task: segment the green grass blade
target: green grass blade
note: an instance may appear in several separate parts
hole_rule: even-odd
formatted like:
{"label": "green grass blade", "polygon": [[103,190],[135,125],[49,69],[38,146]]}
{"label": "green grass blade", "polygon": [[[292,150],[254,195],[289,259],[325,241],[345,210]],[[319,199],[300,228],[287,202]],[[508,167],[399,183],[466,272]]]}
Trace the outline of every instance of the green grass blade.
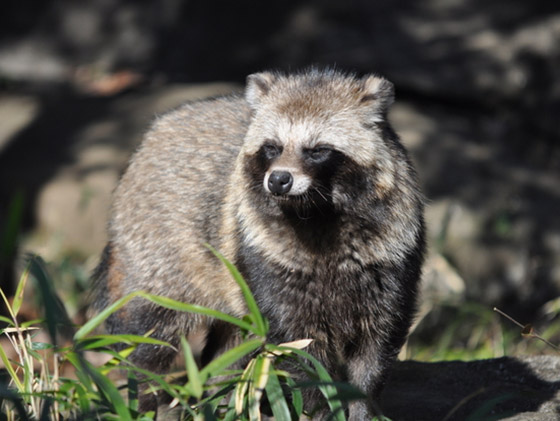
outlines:
{"label": "green grass blade", "polygon": [[200,419],[203,419],[205,421],[218,421],[218,418],[215,417],[214,411],[212,406],[208,404],[209,405],[205,405],[203,409],[203,418]]}
{"label": "green grass blade", "polygon": [[3,348],[4,347],[0,347],[0,358],[1,358],[4,365],[4,369],[7,370],[10,377],[15,384],[19,392],[23,392],[24,391],[24,387],[12,366],[11,362],[10,362],[8,357]]}
{"label": "green grass blade", "polygon": [[252,380],[250,384],[250,392],[248,396],[249,412],[249,416],[252,421],[256,421],[260,420],[260,404],[266,385],[268,382],[271,363],[271,358],[270,358],[262,353],[255,358],[255,364],[252,377]]}
{"label": "green grass blade", "polygon": [[78,340],[82,339],[89,334],[99,326],[112,314],[120,309],[133,299],[137,297],[141,297],[161,306],[173,310],[199,314],[224,321],[230,323],[248,331],[259,334],[259,331],[250,324],[242,320],[219,311],[200,306],[182,302],[166,297],[149,294],[143,291],[136,291],[121,298],[106,308],[82,326],[74,335],[74,339]]}
{"label": "green grass blade", "polygon": [[65,355],[65,359],[73,365],[75,369],[74,373],[78,379],[80,385],[84,388],[90,393],[94,393],[94,389],[92,381],[87,372],[83,369],[82,358],[75,352],[70,352]]}
{"label": "green grass blade", "polygon": [[132,420],[131,414],[124,400],[119,391],[108,378],[103,375],[95,368],[82,359],[82,367],[88,374],[99,389],[105,396],[107,400],[121,420],[125,421]]}
{"label": "green grass blade", "polygon": [[[4,316],[0,316],[0,322],[2,322],[8,324],[9,326],[13,326],[14,324],[13,319],[10,319]],[[0,333],[2,333],[4,330],[5,329],[0,329]],[[2,291],[0,289],[0,294],[3,295]]]}
{"label": "green grass blade", "polygon": [[128,345],[149,344],[163,346],[172,346],[168,343],[148,336],[144,336],[127,334],[122,334],[118,335],[97,335],[86,338],[78,342],[76,349],[83,350],[94,350],[110,346],[119,343],[123,343]]}
{"label": "green grass blade", "polygon": [[220,375],[224,369],[225,369],[235,362],[240,360],[247,355],[262,346],[262,340],[258,339],[253,339],[245,342],[232,349],[229,350],[213,360],[200,370],[201,378],[205,383],[208,378]]}
{"label": "green grass blade", "polygon": [[9,313],[12,320],[9,321],[10,324],[13,325],[16,319],[16,317],[15,315],[8,299],[4,293],[2,289],[0,289],[0,294],[2,298]]}
{"label": "green grass blade", "polygon": [[249,387],[250,379],[252,376],[252,372],[254,368],[255,363],[255,359],[252,359],[248,364],[242,374],[241,377],[237,383],[236,386],[234,397],[235,398],[234,402],[235,414],[241,415],[243,411],[243,404]]}
{"label": "green grass blade", "polygon": [[149,294],[143,291],[136,291],[121,298],[113,303],[87,322],[75,333],[74,338],[76,340],[82,339],[89,334],[99,326],[112,314],[120,309],[130,301],[137,297],[141,297],[161,306],[172,310],[195,313],[207,316],[228,322],[246,330],[253,331],[253,327],[248,323],[227,314],[211,309],[197,305],[189,304],[174,300],[170,298]]}
{"label": "green grass blade", "polygon": [[[21,421],[28,421],[29,419],[26,409],[23,404],[23,401],[20,394],[13,391],[7,388],[4,384],[0,383],[0,400],[9,400],[14,407],[19,417],[17,418],[12,418]],[[0,412],[0,416],[3,416],[4,414]]]}
{"label": "green grass blade", "polygon": [[[338,394],[337,389],[333,384],[333,380],[324,367],[319,361],[308,353],[299,349],[293,348],[285,347],[286,350],[302,357],[310,362],[313,366],[314,370],[319,377],[320,383],[318,386],[319,389],[326,399],[332,414],[332,419],[339,421],[345,421],[344,409],[341,401],[337,397]],[[283,347],[278,347],[282,349]]]}
{"label": "green grass blade", "polygon": [[253,367],[252,378],[248,385],[247,402],[249,421],[260,421],[260,414],[259,409],[260,399],[260,394],[255,384],[254,378],[256,369],[260,369],[259,365],[262,364],[262,360],[260,356],[255,359],[255,363]]}
{"label": "green grass blade", "polygon": [[54,344],[58,344],[57,337],[58,330],[66,334],[73,330],[72,324],[64,306],[62,302],[54,290],[52,280],[46,270],[44,261],[41,257],[33,255],[29,259],[29,269],[30,273],[35,280],[41,293],[42,303],[45,310],[45,317],[48,330]]}
{"label": "green grass blade", "polygon": [[266,391],[267,395],[275,421],[292,421],[290,410],[282,389],[281,384],[275,371],[270,369],[268,381],[266,385]]}
{"label": "green grass blade", "polygon": [[19,280],[13,300],[12,305],[13,315],[17,316],[21,307],[23,301],[24,291],[30,272],[29,267],[26,267],[24,271]]}
{"label": "green grass blade", "polygon": [[292,395],[292,405],[295,412],[295,416],[294,419],[299,419],[303,412],[303,397],[302,393],[301,388],[297,387],[296,383],[291,377],[286,377],[285,380],[289,388]]}
{"label": "green grass blade", "polygon": [[74,335],[74,340],[78,341],[82,339],[89,334],[98,327],[112,314],[117,311],[125,305],[134,298],[140,296],[142,293],[142,291],[138,291],[127,295],[119,299],[109,306],[102,311],[83,325]]}
{"label": "green grass blade", "polygon": [[[239,418],[237,414],[235,406],[236,398],[236,393],[232,393],[232,394],[227,407],[227,410],[223,419],[223,421],[233,421]],[[239,382],[236,386],[236,388],[239,387]]]}
{"label": "green grass blade", "polygon": [[225,321],[246,330],[256,333],[253,326],[246,322],[222,312],[205,307],[181,302],[167,297],[152,295],[144,292],[140,292],[139,295],[163,307],[174,310],[199,314],[224,321]]}
{"label": "green grass blade", "polygon": [[187,370],[188,376],[188,381],[187,386],[195,398],[199,399],[203,396],[203,382],[201,378],[200,372],[197,365],[195,360],[190,346],[188,342],[183,335],[181,338],[181,343],[183,348],[185,361],[185,366]]}
{"label": "green grass blade", "polygon": [[250,314],[253,315],[253,319],[256,325],[257,329],[254,333],[262,337],[266,337],[268,330],[268,326],[266,321],[262,315],[249,287],[236,267],[220,253],[210,245],[206,245],[209,249],[227,268],[239,286],[245,299]]}
{"label": "green grass blade", "polygon": [[127,389],[128,395],[128,405],[131,410],[136,411],[138,410],[138,393],[139,393],[137,377],[133,371],[128,371],[128,385]]}

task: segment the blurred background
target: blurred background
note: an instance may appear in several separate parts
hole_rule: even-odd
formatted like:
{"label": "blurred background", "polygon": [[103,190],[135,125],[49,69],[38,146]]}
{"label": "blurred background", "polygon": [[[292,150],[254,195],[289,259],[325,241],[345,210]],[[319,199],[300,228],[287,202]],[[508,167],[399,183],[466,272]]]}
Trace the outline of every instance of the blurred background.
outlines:
{"label": "blurred background", "polygon": [[[495,0],[399,0],[250,2],[243,0],[168,0],[154,1],[120,0],[4,0],[0,18],[0,286],[9,295],[13,293],[25,252],[39,253],[46,259],[59,291],[76,322],[83,322],[83,307],[88,275],[95,265],[103,246],[111,193],[130,156],[153,118],[181,102],[242,89],[246,74],[267,69],[297,70],[309,65],[330,66],[360,74],[379,73],[395,83],[397,99],[389,117],[411,153],[429,203],[427,213],[431,248],[425,268],[423,308],[405,356],[425,360],[460,358],[466,359],[552,351],[547,345],[521,338],[519,327],[491,310],[496,306],[522,323],[533,323],[544,337],[560,344],[560,138],[560,5],[557,1]],[[30,319],[38,316],[31,298],[24,313]]]}

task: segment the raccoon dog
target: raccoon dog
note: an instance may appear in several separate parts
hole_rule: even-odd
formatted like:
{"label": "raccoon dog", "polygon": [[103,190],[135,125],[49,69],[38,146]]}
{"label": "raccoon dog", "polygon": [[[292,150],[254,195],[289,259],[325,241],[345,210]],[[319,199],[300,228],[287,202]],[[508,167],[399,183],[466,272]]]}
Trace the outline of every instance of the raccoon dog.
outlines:
{"label": "raccoon dog", "polygon": [[[387,371],[403,344],[414,316],[424,247],[423,200],[417,186],[415,173],[401,143],[387,120],[387,111],[393,100],[393,85],[376,75],[360,78],[335,71],[314,69],[298,74],[259,73],[248,76],[245,94],[189,103],[157,119],[130,163],[116,190],[109,230],[109,241],[93,277],[95,293],[94,307],[99,310],[131,291],[142,290],[241,316],[247,312],[237,284],[203,244],[212,244],[240,269],[270,325],[269,341],[278,343],[307,338],[314,339],[308,351],[323,363],[335,380],[351,382],[369,396],[370,400],[352,402],[348,409],[351,420],[364,420],[373,417],[372,403],[381,391]],[[178,337],[203,328],[209,332],[204,358],[208,359],[231,344],[231,327],[196,315],[167,311],[143,300],[134,300],[106,321],[109,332],[142,334],[154,328],[154,336],[178,345]],[[132,354],[132,359],[147,370],[164,371],[175,357],[170,348],[142,345]],[[145,396],[141,403],[143,409],[151,409],[156,403]],[[319,397],[310,392],[310,407]],[[314,415],[319,420],[326,412]]]}

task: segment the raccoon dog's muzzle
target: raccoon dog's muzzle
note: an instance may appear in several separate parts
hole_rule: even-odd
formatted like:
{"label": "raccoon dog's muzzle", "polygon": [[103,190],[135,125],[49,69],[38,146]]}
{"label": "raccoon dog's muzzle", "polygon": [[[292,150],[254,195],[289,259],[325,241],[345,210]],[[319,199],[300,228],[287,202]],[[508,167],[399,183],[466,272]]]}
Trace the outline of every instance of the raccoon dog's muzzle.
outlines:
{"label": "raccoon dog's muzzle", "polygon": [[311,177],[288,168],[275,168],[270,170],[265,174],[264,183],[265,190],[275,196],[298,196],[306,193],[311,185]]}

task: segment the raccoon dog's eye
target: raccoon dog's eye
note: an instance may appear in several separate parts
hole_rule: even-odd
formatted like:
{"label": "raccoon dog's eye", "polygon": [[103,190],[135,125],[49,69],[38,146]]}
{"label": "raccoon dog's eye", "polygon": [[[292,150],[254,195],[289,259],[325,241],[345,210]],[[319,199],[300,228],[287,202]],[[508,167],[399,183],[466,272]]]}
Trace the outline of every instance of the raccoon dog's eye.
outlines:
{"label": "raccoon dog's eye", "polygon": [[282,152],[282,147],[276,144],[270,143],[265,143],[261,148],[261,150],[264,156],[267,160],[271,160],[279,156]]}
{"label": "raccoon dog's eye", "polygon": [[320,146],[310,149],[305,149],[304,154],[307,159],[315,163],[321,163],[326,161],[330,158],[333,153],[333,149],[329,147],[325,146]]}

